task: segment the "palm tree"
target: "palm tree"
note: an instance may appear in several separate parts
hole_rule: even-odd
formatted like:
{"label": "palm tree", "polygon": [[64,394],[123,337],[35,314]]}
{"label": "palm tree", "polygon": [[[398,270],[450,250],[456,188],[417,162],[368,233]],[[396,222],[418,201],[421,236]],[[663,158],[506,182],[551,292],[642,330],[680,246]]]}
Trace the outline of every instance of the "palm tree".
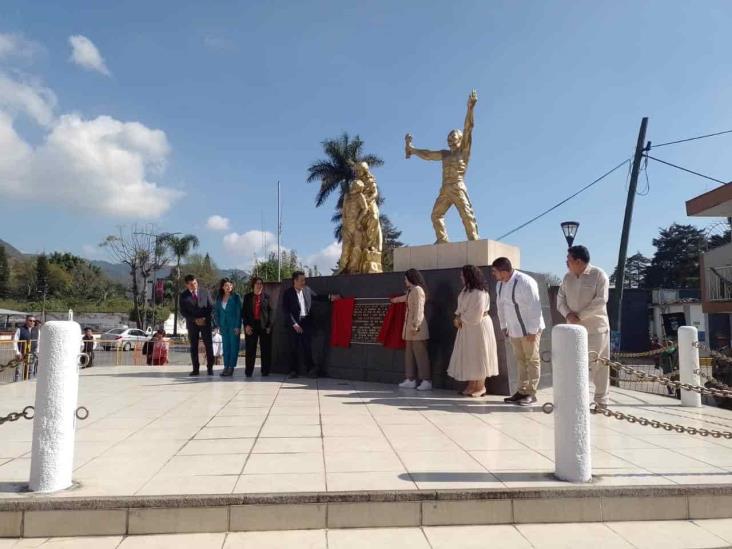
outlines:
{"label": "palm tree", "polygon": [[195,248],[199,246],[199,240],[195,235],[187,234],[179,237],[175,235],[166,235],[162,238],[164,243],[176,258],[175,279],[174,310],[174,324],[173,335],[177,336],[179,306],[180,282],[181,273],[180,270],[182,260]]}
{"label": "palm tree", "polygon": [[307,182],[320,181],[320,188],[316,195],[316,207],[320,207],[334,191],[339,191],[339,196],[336,206],[336,211],[332,219],[336,226],[334,233],[340,243],[342,226],[341,219],[341,210],[345,194],[347,193],[349,184],[353,178],[352,164],[358,162],[367,162],[370,167],[377,167],[383,165],[383,160],[372,154],[363,154],[364,143],[357,134],[352,140],[346,131],[340,137],[333,139],[327,139],[322,142],[323,149],[327,158],[316,161],[308,169],[308,174]]}

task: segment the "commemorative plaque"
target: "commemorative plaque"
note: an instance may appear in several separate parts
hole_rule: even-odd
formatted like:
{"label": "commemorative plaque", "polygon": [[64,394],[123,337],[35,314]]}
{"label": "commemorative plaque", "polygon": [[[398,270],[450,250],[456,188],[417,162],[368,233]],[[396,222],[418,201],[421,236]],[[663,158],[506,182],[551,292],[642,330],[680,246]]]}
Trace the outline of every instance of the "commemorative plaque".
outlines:
{"label": "commemorative plaque", "polygon": [[379,303],[357,302],[354,308],[352,323],[352,335],[351,340],[352,344],[378,344],[378,336],[389,306],[389,303]]}

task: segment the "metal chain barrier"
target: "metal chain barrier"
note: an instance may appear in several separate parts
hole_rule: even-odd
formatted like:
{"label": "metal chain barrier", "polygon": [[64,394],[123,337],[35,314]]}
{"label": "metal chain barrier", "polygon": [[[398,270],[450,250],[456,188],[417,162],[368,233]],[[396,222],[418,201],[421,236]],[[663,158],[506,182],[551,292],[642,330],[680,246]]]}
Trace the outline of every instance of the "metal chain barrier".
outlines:
{"label": "metal chain barrier", "polygon": [[631,353],[612,353],[613,357],[620,358],[635,358],[650,357],[666,353],[672,353],[677,351],[677,347],[674,346],[670,346],[645,352]]}
{"label": "metal chain barrier", "polygon": [[711,375],[707,374],[700,369],[694,371],[702,378],[713,384],[713,388],[718,389],[732,389],[729,385],[723,383],[718,380]]}
{"label": "metal chain barrier", "polygon": [[[35,410],[34,406],[28,405],[20,412],[12,412],[6,416],[0,416],[0,425],[9,422],[15,422],[22,418],[29,420],[33,419]],[[89,417],[90,413],[87,407],[81,406],[76,409],[75,414],[76,418],[83,421]]]}
{"label": "metal chain barrier", "polygon": [[728,398],[732,398],[732,390],[710,388],[683,383],[671,379],[666,377],[653,374],[649,374],[645,372],[602,357],[596,357],[593,361],[598,361],[609,366],[611,368],[634,376],[641,380],[655,382],[672,388],[685,390],[698,393],[702,395],[707,395]]}
{"label": "metal chain barrier", "polygon": [[700,350],[707,351],[710,355],[712,357],[725,363],[732,364],[732,357],[728,356],[717,351],[712,350],[706,345],[702,343],[698,342],[694,345]]}
{"label": "metal chain barrier", "polygon": [[623,420],[633,424],[637,424],[643,426],[649,426],[656,429],[662,429],[666,431],[696,435],[705,437],[710,436],[714,438],[723,438],[728,440],[732,440],[732,431],[721,431],[717,430],[693,427],[650,419],[620,412],[613,411],[604,406],[598,406],[595,402],[589,406],[592,414],[601,414],[606,417],[612,417],[619,420]]}
{"label": "metal chain barrier", "polygon": [[34,415],[34,406],[27,406],[20,412],[12,412],[5,417],[0,416],[0,425],[1,425],[7,422],[13,422],[17,421],[22,418],[29,420],[33,419]]}
{"label": "metal chain barrier", "polygon": [[19,367],[23,365],[23,363],[22,359],[18,358],[13,358],[8,362],[4,364],[0,364],[0,373],[6,370],[10,369],[14,369]]}

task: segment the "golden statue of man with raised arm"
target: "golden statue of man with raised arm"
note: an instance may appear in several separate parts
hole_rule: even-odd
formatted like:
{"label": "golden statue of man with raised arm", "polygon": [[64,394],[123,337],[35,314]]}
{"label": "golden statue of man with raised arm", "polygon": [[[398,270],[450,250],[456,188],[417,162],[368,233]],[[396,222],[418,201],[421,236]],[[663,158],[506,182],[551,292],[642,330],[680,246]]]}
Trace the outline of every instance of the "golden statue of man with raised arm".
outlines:
{"label": "golden statue of man with raised arm", "polygon": [[437,239],[436,243],[448,242],[444,219],[446,213],[451,206],[455,206],[458,211],[464,226],[468,240],[475,240],[479,239],[477,224],[464,180],[464,176],[467,169],[470,156],[472,141],[472,132],[474,125],[474,108],[477,101],[477,93],[474,89],[468,98],[467,111],[463,131],[456,129],[451,131],[447,138],[449,150],[434,150],[418,149],[412,146],[412,137],[409,133],[405,137],[405,147],[406,159],[413,154],[425,160],[442,160],[442,185],[432,211],[431,217]]}

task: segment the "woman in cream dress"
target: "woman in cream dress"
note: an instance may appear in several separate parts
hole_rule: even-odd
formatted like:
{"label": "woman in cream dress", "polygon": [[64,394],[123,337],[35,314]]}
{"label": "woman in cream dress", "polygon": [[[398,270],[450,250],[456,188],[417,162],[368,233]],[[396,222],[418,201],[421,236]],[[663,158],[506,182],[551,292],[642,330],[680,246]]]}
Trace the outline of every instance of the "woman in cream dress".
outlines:
{"label": "woman in cream dress", "polygon": [[475,266],[467,265],[462,268],[461,277],[463,288],[458,297],[458,304],[453,323],[458,330],[447,373],[456,380],[469,382],[461,394],[467,396],[476,397],[485,395],[485,377],[497,376],[499,372],[495,337],[492,320],[489,315],[490,297],[486,289],[482,272]]}

